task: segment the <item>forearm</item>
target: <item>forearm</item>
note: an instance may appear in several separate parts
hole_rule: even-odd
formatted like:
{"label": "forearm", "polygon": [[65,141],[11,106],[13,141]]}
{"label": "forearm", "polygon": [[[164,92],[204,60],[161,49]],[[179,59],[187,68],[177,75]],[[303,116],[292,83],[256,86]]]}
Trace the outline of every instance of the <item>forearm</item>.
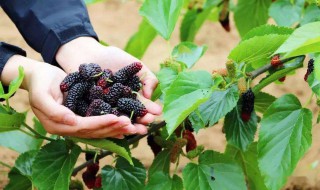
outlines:
{"label": "forearm", "polygon": [[12,80],[19,76],[19,72],[18,69],[21,65],[24,69],[25,76],[23,82],[21,86],[22,89],[28,90],[30,78],[31,78],[32,72],[38,68],[43,66],[44,64],[40,62],[30,59],[20,55],[13,55],[7,62],[5,65],[1,75],[1,81],[3,85],[8,86]]}

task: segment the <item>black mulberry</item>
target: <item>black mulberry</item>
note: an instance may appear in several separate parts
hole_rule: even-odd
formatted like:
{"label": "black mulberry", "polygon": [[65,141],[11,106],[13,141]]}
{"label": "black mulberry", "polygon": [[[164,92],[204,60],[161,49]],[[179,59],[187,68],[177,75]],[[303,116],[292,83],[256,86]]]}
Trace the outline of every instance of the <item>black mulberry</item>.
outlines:
{"label": "black mulberry", "polygon": [[105,69],[97,82],[97,85],[103,87],[101,88],[105,88],[112,85],[113,81],[112,83],[111,79],[113,75],[112,71],[108,69]]}
{"label": "black mulberry", "polygon": [[92,101],[95,99],[102,99],[104,95],[102,87],[100,86],[93,85],[90,89],[89,94],[89,100]]}
{"label": "black mulberry", "polygon": [[250,87],[244,94],[243,92],[242,99],[242,110],[241,114],[242,120],[246,122],[250,120],[251,116],[252,111],[253,113],[254,107],[254,102],[255,96]]}
{"label": "black mulberry", "polygon": [[147,143],[150,147],[152,151],[154,154],[154,156],[157,156],[159,152],[163,151],[162,150],[162,147],[157,144],[154,139],[154,135],[148,135],[147,138]]}
{"label": "black mulberry", "polygon": [[143,65],[139,62],[135,62],[123,68],[116,72],[112,79],[113,82],[116,82],[124,84],[137,73],[141,70],[142,66]]}
{"label": "black mulberry", "polygon": [[306,73],[304,77],[304,80],[307,81],[309,75],[313,72],[314,68],[314,59],[310,59],[308,63],[308,68]]}
{"label": "black mulberry", "polygon": [[89,106],[89,105],[86,101],[82,100],[80,100],[77,102],[76,109],[75,113],[79,115],[84,117],[86,114],[87,110]]}
{"label": "black mulberry", "polygon": [[95,99],[97,100],[93,100],[89,106],[88,110],[87,111],[86,116],[96,116],[101,115],[110,114],[112,110],[111,106],[107,103],[100,99]]}
{"label": "black mulberry", "polygon": [[133,114],[133,116],[136,117],[141,117],[147,114],[148,111],[147,110],[143,104],[138,100],[136,100],[128,98],[122,98],[118,100],[118,104],[117,105],[119,110],[129,115],[131,115],[132,112]]}
{"label": "black mulberry", "polygon": [[97,64],[93,63],[88,63],[90,64],[81,64],[79,67],[79,72],[82,77],[87,80],[90,80],[95,78],[99,76],[102,72],[102,71],[101,67]]}
{"label": "black mulberry", "polygon": [[131,94],[131,89],[125,86],[120,83],[115,83],[113,86],[108,88],[108,91],[105,90],[104,92],[105,94],[103,98],[103,100],[112,105],[116,105],[118,100],[125,95],[127,95]]}
{"label": "black mulberry", "polygon": [[90,85],[90,83],[86,82],[80,82],[71,87],[71,88],[68,93],[68,94],[64,103],[65,106],[74,112],[76,111],[76,109],[77,101],[80,100]]}
{"label": "black mulberry", "polygon": [[141,88],[141,82],[139,77],[135,75],[134,75],[131,80],[130,79],[126,85],[132,89],[132,91],[138,92]]}
{"label": "black mulberry", "polygon": [[81,78],[81,74],[80,76],[79,72],[76,72],[72,73],[66,76],[62,82],[61,81],[60,88],[62,92],[66,92],[76,83],[80,82]]}

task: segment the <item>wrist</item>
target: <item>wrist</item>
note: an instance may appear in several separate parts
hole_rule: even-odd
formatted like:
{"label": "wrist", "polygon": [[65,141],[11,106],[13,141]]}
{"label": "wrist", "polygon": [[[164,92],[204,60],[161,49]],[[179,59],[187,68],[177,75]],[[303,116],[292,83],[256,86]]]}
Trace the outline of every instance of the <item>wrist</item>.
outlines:
{"label": "wrist", "polygon": [[58,50],[56,56],[56,60],[66,73],[76,72],[80,64],[85,63],[93,62],[99,58],[95,55],[99,55],[98,51],[99,52],[102,46],[97,40],[91,37],[79,37],[61,46]]}
{"label": "wrist", "polygon": [[32,75],[32,72],[43,65],[43,63],[30,59],[20,55],[13,55],[7,62],[2,72],[1,76],[1,80],[2,84],[8,86],[12,80],[13,80],[19,76],[19,72],[18,69],[21,65],[24,69],[24,78],[20,88],[27,90],[28,90],[28,87],[29,81]]}

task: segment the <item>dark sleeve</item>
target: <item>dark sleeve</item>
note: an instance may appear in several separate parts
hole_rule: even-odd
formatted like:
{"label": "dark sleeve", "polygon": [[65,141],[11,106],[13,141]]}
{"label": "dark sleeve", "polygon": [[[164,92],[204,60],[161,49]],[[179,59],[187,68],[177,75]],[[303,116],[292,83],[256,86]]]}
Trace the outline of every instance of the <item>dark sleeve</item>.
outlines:
{"label": "dark sleeve", "polygon": [[45,62],[51,63],[56,65],[55,54],[60,46],[80,36],[90,36],[99,40],[91,25],[86,7],[82,0],[0,0],[0,5],[14,23],[28,44],[34,49],[41,54]]}
{"label": "dark sleeve", "polygon": [[[24,56],[26,56],[26,52],[20,48],[3,42],[0,42],[0,76],[1,76],[3,69],[8,60],[14,55],[18,54]],[[8,87],[6,86],[4,86],[4,91],[6,92],[8,91]],[[0,99],[0,101],[3,101],[3,99]]]}

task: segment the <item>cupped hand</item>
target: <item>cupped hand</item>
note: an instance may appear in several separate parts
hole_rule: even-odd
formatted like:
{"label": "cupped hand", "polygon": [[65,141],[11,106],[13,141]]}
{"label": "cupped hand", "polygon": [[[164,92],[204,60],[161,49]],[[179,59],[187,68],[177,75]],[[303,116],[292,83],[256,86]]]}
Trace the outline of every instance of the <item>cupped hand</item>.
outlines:
{"label": "cupped hand", "polygon": [[108,115],[89,117],[83,117],[76,115],[69,109],[62,105],[64,97],[63,93],[60,90],[60,84],[66,75],[67,74],[58,68],[45,63],[35,64],[33,62],[33,66],[38,65],[36,69],[32,70],[28,76],[27,88],[29,92],[30,105],[35,114],[48,132],[52,134],[55,134],[63,136],[75,136],[85,138],[104,138],[106,137],[123,138],[123,135],[136,134],[143,134],[147,132],[145,126],[133,126],[129,118],[125,117],[118,117],[114,115]]}
{"label": "cupped hand", "polygon": [[[129,54],[118,48],[111,46],[104,46],[99,43],[94,39],[89,37],[80,37],[62,46],[58,51],[56,56],[56,60],[60,65],[67,73],[71,73],[77,71],[80,64],[85,63],[96,63],[100,65],[103,69],[110,69],[114,72],[134,62],[141,62],[141,61]],[[153,92],[157,85],[158,81],[154,74],[149,70],[147,66],[143,64],[142,70],[137,74],[139,76],[142,83],[142,92],[143,96],[140,97],[140,99],[146,107],[148,111],[147,115],[143,117],[138,119],[139,124],[135,124],[136,126],[141,127],[150,123],[153,122],[156,116],[161,114],[162,110],[161,106],[155,103],[150,100]]]}

